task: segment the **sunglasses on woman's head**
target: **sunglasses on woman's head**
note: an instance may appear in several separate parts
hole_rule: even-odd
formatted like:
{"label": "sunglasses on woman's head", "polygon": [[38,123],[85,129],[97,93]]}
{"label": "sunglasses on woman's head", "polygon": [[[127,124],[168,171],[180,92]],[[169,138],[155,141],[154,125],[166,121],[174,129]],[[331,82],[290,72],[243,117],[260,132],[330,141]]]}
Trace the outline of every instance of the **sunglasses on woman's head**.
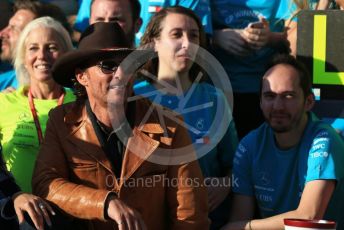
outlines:
{"label": "sunglasses on woman's head", "polygon": [[117,71],[119,65],[116,61],[110,60],[104,60],[99,62],[95,65],[103,72],[101,73],[108,74],[112,74]]}

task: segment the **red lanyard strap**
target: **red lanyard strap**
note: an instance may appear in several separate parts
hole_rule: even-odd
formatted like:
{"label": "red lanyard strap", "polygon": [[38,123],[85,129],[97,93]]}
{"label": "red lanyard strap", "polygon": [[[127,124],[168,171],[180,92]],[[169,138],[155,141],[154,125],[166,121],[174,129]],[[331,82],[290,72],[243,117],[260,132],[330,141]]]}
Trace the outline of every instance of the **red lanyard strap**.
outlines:
{"label": "red lanyard strap", "polygon": [[[30,88],[28,94],[28,99],[31,112],[33,117],[34,123],[36,128],[39,141],[39,145],[42,143],[43,139],[43,135],[40,123],[38,117],[34,102],[33,97],[31,90]],[[58,101],[57,105],[59,105],[63,104],[65,94],[64,90],[63,92],[59,98]]]}

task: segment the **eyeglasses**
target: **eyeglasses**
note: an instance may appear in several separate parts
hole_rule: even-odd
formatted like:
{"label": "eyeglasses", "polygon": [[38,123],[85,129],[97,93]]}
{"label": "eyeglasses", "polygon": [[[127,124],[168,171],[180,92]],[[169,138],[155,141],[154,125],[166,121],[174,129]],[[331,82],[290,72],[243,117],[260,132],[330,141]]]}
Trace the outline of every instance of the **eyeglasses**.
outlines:
{"label": "eyeglasses", "polygon": [[104,74],[112,74],[117,71],[119,65],[118,64],[118,63],[112,60],[103,60],[105,61],[101,61],[96,64],[97,67],[100,68],[101,72]]}

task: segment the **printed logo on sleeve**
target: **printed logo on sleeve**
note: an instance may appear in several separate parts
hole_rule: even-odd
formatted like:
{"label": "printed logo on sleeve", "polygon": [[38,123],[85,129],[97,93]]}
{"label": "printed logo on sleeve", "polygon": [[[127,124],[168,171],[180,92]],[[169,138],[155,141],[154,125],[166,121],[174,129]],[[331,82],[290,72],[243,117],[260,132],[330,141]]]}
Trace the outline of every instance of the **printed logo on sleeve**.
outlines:
{"label": "printed logo on sleeve", "polygon": [[313,144],[310,151],[310,157],[313,158],[325,158],[329,156],[329,152],[328,154],[330,140],[327,132],[321,132],[323,133],[319,133],[315,139],[314,138]]}
{"label": "printed logo on sleeve", "polygon": [[246,146],[244,146],[241,144],[239,144],[238,149],[240,152],[245,153],[247,151],[245,147]]}
{"label": "printed logo on sleeve", "polygon": [[246,146],[244,146],[240,143],[237,148],[236,153],[235,151],[235,156],[233,160],[233,163],[237,165],[240,165],[240,160],[241,160],[243,156],[243,152],[244,153],[247,151],[245,147]]}

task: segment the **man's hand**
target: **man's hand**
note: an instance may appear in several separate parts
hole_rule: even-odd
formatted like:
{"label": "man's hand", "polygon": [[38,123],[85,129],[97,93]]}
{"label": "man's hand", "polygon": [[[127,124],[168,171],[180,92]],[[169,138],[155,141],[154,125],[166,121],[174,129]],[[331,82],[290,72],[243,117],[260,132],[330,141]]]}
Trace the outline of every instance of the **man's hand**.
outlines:
{"label": "man's hand", "polygon": [[259,22],[249,24],[243,31],[243,36],[245,40],[248,44],[251,49],[258,50],[265,46],[269,43],[271,37],[271,33],[272,33],[270,30],[268,21],[264,18],[260,16]]}
{"label": "man's hand", "polygon": [[212,211],[220,205],[228,195],[229,195],[231,186],[231,182],[229,177],[210,177],[205,180],[207,185],[208,191],[208,195],[209,207],[210,211]]}
{"label": "man's hand", "polygon": [[223,29],[221,30],[217,30],[214,32],[214,36],[213,40],[214,44],[225,50],[229,54],[243,57],[252,54],[252,50],[247,43],[243,35],[243,30],[237,29]]}
{"label": "man's hand", "polygon": [[50,214],[55,215],[55,213],[49,204],[39,197],[36,196],[31,194],[23,193],[17,193],[12,197],[14,204],[15,211],[18,217],[19,222],[22,223],[24,220],[24,212],[27,212],[34,224],[37,229],[44,229],[44,219],[48,225],[51,226],[51,221],[49,215]]}
{"label": "man's hand", "polygon": [[117,198],[113,197],[109,202],[107,212],[108,212],[108,216],[118,224],[118,229],[121,230],[146,230],[146,227],[139,213],[125,204],[124,202]]}

